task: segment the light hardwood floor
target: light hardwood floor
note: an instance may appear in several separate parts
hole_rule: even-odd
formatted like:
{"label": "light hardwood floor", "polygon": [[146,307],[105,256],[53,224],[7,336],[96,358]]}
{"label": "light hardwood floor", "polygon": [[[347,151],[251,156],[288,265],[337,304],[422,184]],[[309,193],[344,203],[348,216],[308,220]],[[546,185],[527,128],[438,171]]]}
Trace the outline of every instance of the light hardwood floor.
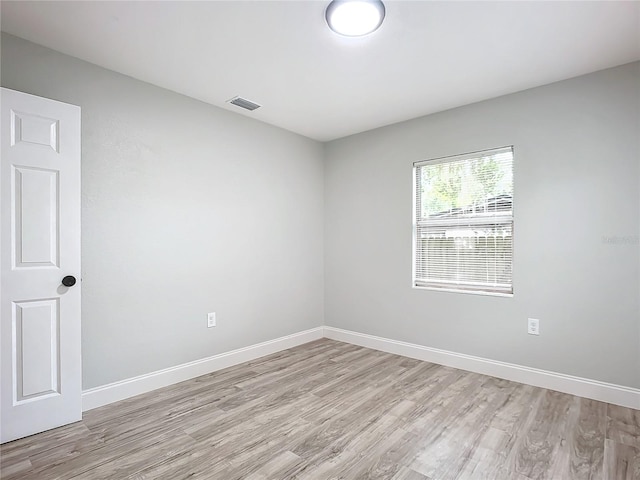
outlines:
{"label": "light hardwood floor", "polygon": [[81,422],[0,446],[2,479],[218,479],[222,480],[311,479],[379,479],[414,480],[483,479],[489,480],[572,479],[640,480],[640,411],[624,408],[324,339],[88,412]]}

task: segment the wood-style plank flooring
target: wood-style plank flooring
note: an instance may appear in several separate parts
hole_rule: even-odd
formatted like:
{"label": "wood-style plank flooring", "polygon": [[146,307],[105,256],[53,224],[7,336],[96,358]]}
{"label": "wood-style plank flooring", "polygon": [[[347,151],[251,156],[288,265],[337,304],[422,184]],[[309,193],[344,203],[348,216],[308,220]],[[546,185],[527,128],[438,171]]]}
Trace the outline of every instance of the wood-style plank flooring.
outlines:
{"label": "wood-style plank flooring", "polygon": [[84,413],[84,421],[0,446],[1,479],[217,479],[221,480],[314,479],[359,479],[430,480],[466,479],[504,480],[575,479],[640,480],[640,411],[625,408],[324,339]]}

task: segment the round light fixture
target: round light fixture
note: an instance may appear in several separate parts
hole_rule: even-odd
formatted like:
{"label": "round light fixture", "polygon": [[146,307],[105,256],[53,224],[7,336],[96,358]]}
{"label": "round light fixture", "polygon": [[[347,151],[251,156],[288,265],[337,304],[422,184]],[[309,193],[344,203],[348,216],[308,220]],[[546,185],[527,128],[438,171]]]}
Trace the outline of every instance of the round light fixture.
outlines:
{"label": "round light fixture", "polygon": [[341,35],[354,37],[366,35],[378,29],[385,17],[385,7],[381,0],[333,0],[328,6],[325,13],[325,17],[328,25],[335,32]]}

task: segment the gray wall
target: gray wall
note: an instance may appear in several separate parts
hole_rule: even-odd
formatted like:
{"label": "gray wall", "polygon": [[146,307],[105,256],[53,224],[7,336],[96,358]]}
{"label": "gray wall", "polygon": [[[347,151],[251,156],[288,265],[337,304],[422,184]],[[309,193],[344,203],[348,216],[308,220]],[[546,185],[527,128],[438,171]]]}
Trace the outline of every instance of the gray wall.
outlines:
{"label": "gray wall", "polygon": [[[133,79],[3,34],[1,86],[82,106],[82,137],[83,387],[89,388],[323,325],[323,147],[320,143]],[[210,310],[218,313],[218,328],[206,329],[206,315]]]}
{"label": "gray wall", "polygon": [[[640,209],[640,64],[636,63],[394,125],[331,142],[325,149],[325,321],[327,325],[453,351],[640,388],[639,227]],[[506,145],[515,146],[514,198],[515,210],[514,298],[505,298],[411,289],[412,253],[412,162]],[[540,318],[541,334],[537,337],[526,333],[526,317]]]}
{"label": "gray wall", "polygon": [[[83,357],[85,389],[322,325],[328,325],[425,345],[640,388],[640,258],[637,238],[640,231],[640,63],[629,65],[367,132],[324,145],[300,137],[3,34],[1,85],[82,106],[83,119]],[[413,161],[511,144],[515,146],[515,225],[514,298],[504,298],[411,289],[412,169]],[[526,334],[526,317],[541,319],[541,336],[535,337]],[[207,311],[217,311],[220,325],[212,330],[205,327]]]}

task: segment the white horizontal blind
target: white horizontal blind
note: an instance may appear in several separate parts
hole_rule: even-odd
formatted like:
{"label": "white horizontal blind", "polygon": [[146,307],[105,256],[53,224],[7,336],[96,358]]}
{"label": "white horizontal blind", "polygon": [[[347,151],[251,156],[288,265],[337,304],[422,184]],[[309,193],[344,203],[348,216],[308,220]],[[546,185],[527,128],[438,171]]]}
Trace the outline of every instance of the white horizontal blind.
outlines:
{"label": "white horizontal blind", "polygon": [[480,152],[414,163],[415,178],[414,273],[414,286],[501,293],[512,293],[513,221],[513,151],[512,146]]}

